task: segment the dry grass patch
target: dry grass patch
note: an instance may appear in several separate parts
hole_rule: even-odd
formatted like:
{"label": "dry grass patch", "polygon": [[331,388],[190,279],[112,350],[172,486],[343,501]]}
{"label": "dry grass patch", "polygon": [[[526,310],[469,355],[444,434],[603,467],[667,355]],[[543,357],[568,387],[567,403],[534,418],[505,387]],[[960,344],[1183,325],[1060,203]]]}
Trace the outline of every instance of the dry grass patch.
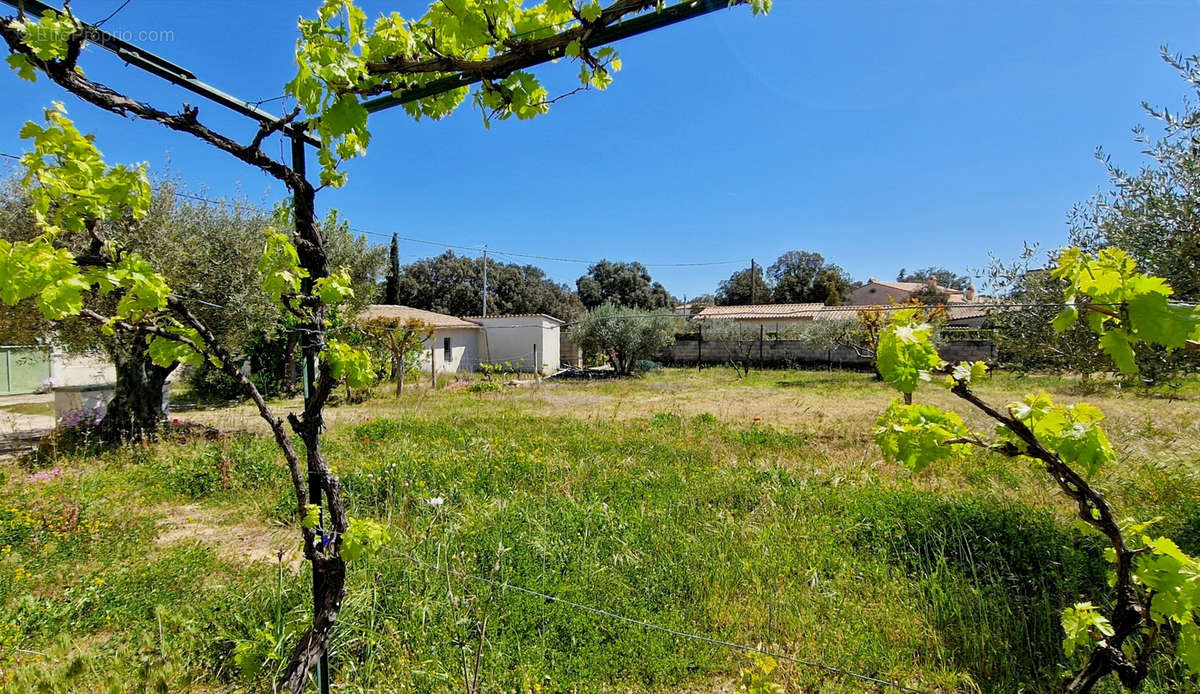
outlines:
{"label": "dry grass patch", "polygon": [[247,521],[244,512],[214,509],[198,504],[187,504],[166,507],[157,522],[156,543],[165,546],[199,544],[210,548],[218,557],[235,564],[263,561],[273,563],[282,561],[294,572],[298,572],[303,561],[298,534],[290,527]]}

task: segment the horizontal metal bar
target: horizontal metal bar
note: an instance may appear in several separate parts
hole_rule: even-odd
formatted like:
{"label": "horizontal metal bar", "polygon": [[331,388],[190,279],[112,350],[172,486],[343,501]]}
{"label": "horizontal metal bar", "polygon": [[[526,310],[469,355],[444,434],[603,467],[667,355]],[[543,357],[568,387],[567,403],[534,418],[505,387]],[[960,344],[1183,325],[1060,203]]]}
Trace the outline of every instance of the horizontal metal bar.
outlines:
{"label": "horizontal metal bar", "polygon": [[[713,12],[730,6],[729,0],[696,0],[692,2],[683,2],[663,10],[645,14],[602,29],[583,42],[584,47],[593,48],[628,38]],[[400,91],[363,102],[363,106],[371,113],[398,106],[480,82],[480,77],[462,73],[458,73],[434,80],[425,85]],[[564,48],[548,52],[541,56],[535,56],[516,62],[512,69],[519,70],[563,57],[566,53]]]}
{"label": "horizontal metal bar", "polygon": [[[264,123],[272,124],[280,122],[280,118],[246,101],[231,95],[198,79],[193,72],[140,47],[125,41],[94,26],[81,22],[87,42],[93,43],[113,53],[126,62],[230,109]],[[38,0],[0,0],[11,7],[40,16],[47,10],[59,13],[63,11]],[[311,146],[319,146],[320,142],[297,124],[288,124],[281,129],[290,137],[298,137]]]}

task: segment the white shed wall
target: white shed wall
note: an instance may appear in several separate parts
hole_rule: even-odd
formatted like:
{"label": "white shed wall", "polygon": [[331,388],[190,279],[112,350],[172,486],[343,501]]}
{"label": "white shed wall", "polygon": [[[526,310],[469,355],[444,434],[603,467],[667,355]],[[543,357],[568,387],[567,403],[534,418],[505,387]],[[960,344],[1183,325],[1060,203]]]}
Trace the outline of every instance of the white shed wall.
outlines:
{"label": "white shed wall", "polygon": [[[482,330],[471,328],[438,328],[431,338],[424,343],[425,347],[422,357],[421,370],[429,371],[431,367],[431,349],[432,351],[432,366],[438,375],[473,371],[477,369],[479,362],[478,344]],[[447,337],[451,342],[451,357],[448,361],[444,355],[444,341]]]}
{"label": "white shed wall", "polygon": [[102,353],[71,353],[55,350],[51,353],[51,375],[57,386],[77,386],[110,383],[116,383],[115,366]]}
{"label": "white shed wall", "polygon": [[561,342],[560,338],[561,328],[558,324],[551,321],[544,321],[542,328],[542,336],[541,345],[543,349],[539,352],[540,368],[543,374],[555,373],[561,365]]}
{"label": "white shed wall", "polygon": [[536,316],[497,316],[485,318],[470,318],[484,326],[479,342],[480,359],[484,362],[497,364],[507,362],[519,371],[551,373],[558,368],[560,359],[559,326],[557,322]]}

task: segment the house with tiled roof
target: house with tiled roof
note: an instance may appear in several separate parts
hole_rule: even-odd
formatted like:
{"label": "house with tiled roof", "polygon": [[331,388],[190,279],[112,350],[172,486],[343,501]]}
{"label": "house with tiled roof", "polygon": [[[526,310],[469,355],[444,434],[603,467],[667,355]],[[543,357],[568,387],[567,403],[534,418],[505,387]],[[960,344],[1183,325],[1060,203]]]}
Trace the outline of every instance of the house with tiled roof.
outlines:
{"label": "house with tiled roof", "polygon": [[[788,327],[817,320],[856,319],[859,310],[869,305],[829,306],[817,303],[797,304],[768,304],[721,306],[709,306],[696,315],[696,320],[731,320],[740,324],[763,328],[767,333],[776,333]],[[947,318],[946,324],[953,327],[980,327],[987,315],[986,306],[974,301],[968,302],[961,299],[957,301],[950,300],[945,307]],[[882,305],[891,305],[885,298]]]}
{"label": "house with tiled roof", "polygon": [[421,360],[423,370],[443,374],[477,371],[481,364],[507,364],[516,371],[551,373],[560,366],[560,328],[565,322],[545,314],[526,314],[461,317],[400,305],[372,304],[359,315],[361,319],[385,318],[405,322],[416,319],[433,329],[431,337],[424,341],[424,353]]}
{"label": "house with tiled roof", "polygon": [[867,283],[851,291],[844,302],[848,305],[862,306],[869,305],[889,305],[893,300],[897,303],[904,303],[921,291],[930,288],[947,296],[947,303],[968,303],[975,300],[975,291],[973,285],[968,286],[965,291],[940,285],[931,277],[925,282],[881,281],[871,277]]}
{"label": "house with tiled roof", "polygon": [[798,303],[794,304],[771,304],[708,306],[695,315],[696,321],[730,320],[743,325],[763,328],[768,332],[778,332],[787,327],[809,322],[820,318],[855,317],[855,310],[828,306],[818,303]]}
{"label": "house with tiled roof", "polygon": [[980,327],[987,315],[985,303],[976,294],[974,286],[970,284],[964,291],[938,285],[935,278],[931,277],[925,282],[881,281],[871,277],[867,283],[853,290],[847,295],[845,303],[850,306],[888,306],[894,303],[902,304],[908,301],[921,291],[931,289],[946,296],[947,325],[954,327]]}

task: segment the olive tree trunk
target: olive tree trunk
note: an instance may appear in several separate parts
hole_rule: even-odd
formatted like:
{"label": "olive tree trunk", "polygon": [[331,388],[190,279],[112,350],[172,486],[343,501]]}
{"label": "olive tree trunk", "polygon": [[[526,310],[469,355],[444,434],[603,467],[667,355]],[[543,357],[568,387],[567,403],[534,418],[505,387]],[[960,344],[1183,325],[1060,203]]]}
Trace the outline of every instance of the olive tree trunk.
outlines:
{"label": "olive tree trunk", "polygon": [[108,443],[119,443],[154,438],[160,431],[167,415],[163,407],[163,391],[168,378],[177,366],[161,367],[151,361],[144,335],[116,335],[107,350],[115,366],[116,378],[116,390],[114,398],[108,405],[98,430],[99,439]]}

